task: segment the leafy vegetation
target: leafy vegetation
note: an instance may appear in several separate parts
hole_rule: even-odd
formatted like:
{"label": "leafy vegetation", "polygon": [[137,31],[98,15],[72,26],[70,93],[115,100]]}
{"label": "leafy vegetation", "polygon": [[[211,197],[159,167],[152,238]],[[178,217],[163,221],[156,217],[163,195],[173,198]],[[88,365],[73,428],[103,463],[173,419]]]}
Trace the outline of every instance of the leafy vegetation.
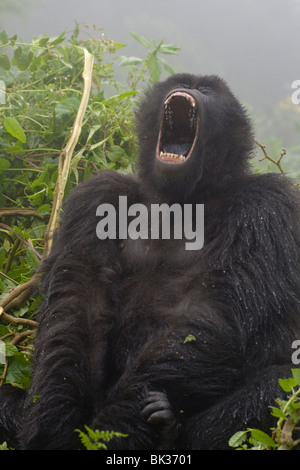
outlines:
{"label": "leafy vegetation", "polygon": [[[92,85],[81,128],[64,181],[63,192],[64,198],[74,185],[91,176],[99,169],[111,169],[123,172],[131,172],[134,166],[133,158],[136,152],[136,140],[133,124],[133,108],[140,90],[145,84],[159,80],[163,73],[174,72],[161,55],[177,54],[178,46],[151,43],[136,33],[131,34],[145,49],[145,59],[117,55],[126,46],[106,38],[98,28],[77,27],[67,36],[64,32],[56,37],[45,36],[33,39],[29,44],[20,41],[17,36],[9,37],[5,30],[0,33],[0,224],[0,314],[3,320],[0,325],[0,341],[5,341],[7,362],[0,367],[0,384],[8,382],[26,389],[30,379],[30,362],[36,326],[34,318],[40,303],[40,298],[29,296],[29,288],[25,291],[22,286],[29,287],[32,276],[43,256],[45,247],[45,236],[52,211],[59,178],[59,167],[80,106],[84,87],[82,75],[85,62],[85,50],[93,57]],[[11,303],[6,302],[8,294],[22,290],[22,295]],[[13,316],[6,315],[8,310],[13,310]]]}
{"label": "leafy vegetation", "polygon": [[113,438],[126,438],[127,435],[119,433],[112,431],[102,431],[96,430],[94,431],[87,426],[85,426],[86,433],[81,430],[77,430],[82,444],[86,450],[107,450],[106,443],[110,442]]}
{"label": "leafy vegetation", "polygon": [[279,383],[281,387],[285,392],[291,394],[287,400],[276,399],[278,407],[271,407],[271,415],[278,419],[276,426],[269,435],[258,429],[249,429],[235,433],[229,441],[230,446],[239,450],[300,450],[300,429],[298,425],[300,422],[300,369],[293,369],[292,372],[293,377],[288,379],[279,379]]}

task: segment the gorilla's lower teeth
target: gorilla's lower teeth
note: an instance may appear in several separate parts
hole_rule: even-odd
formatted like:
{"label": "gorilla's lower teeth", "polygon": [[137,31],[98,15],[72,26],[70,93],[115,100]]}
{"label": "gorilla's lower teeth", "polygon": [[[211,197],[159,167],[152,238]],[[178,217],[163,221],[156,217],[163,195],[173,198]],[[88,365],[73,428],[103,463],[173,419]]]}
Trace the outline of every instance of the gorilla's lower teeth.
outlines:
{"label": "gorilla's lower teeth", "polygon": [[160,152],[160,159],[167,161],[172,161],[176,160],[180,162],[181,162],[185,161],[186,157],[182,155],[178,156],[177,154],[169,153]]}

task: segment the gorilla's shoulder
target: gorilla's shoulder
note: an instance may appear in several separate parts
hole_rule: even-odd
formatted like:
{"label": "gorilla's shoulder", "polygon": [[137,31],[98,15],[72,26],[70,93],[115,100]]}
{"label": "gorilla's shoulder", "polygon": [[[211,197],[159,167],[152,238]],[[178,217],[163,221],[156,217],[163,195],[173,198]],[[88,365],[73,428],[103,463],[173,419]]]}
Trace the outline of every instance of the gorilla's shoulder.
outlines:
{"label": "gorilla's shoulder", "polygon": [[300,192],[297,190],[295,182],[289,177],[283,174],[271,173],[267,173],[263,174],[252,174],[243,179],[235,185],[235,191],[230,190],[231,194],[234,192],[233,197],[237,200],[249,201],[252,205],[255,203],[264,202],[267,204],[276,204],[285,203],[289,201],[296,206],[300,206]]}
{"label": "gorilla's shoulder", "polygon": [[79,195],[83,193],[86,195],[87,192],[92,191],[95,196],[102,193],[105,191],[118,191],[118,193],[125,192],[133,189],[133,188],[137,190],[139,185],[137,177],[133,174],[126,174],[120,173],[114,170],[102,170],[97,172],[94,176],[80,183],[77,187],[73,189],[70,195]]}
{"label": "gorilla's shoulder", "polygon": [[141,190],[140,184],[136,176],[132,174],[124,174],[111,170],[104,170],[98,172],[92,177],[82,182],[70,192],[64,204],[64,209],[68,209],[72,206],[78,209],[83,208],[87,209],[91,207],[94,207],[101,203],[108,203],[113,204],[118,201],[119,196],[126,196],[130,200],[135,200],[140,192]]}

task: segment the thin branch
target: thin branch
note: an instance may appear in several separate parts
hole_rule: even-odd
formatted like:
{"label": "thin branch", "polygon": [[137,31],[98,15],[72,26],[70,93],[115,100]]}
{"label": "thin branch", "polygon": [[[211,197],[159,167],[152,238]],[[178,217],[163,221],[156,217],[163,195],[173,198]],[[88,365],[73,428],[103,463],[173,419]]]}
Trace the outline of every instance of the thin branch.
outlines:
{"label": "thin branch", "polygon": [[259,160],[260,162],[264,160],[268,160],[270,161],[277,166],[282,174],[285,174],[285,172],[282,167],[281,165],[281,161],[284,155],[285,157],[286,153],[286,149],[283,148],[279,158],[280,159],[276,160],[269,155],[266,150],[266,145],[263,144],[257,141],[254,142],[262,149],[264,156],[264,157]]}
{"label": "thin branch", "polygon": [[23,318],[19,318],[9,315],[4,311],[3,307],[0,307],[0,318],[5,321],[6,321],[12,325],[15,326],[19,326],[19,325],[32,327],[37,328],[38,324],[37,322],[29,319]]}
{"label": "thin branch", "polygon": [[21,333],[16,333],[14,336],[14,337],[10,343],[11,344],[15,345],[22,341],[23,339],[36,333],[36,329],[32,329],[34,330],[28,330]]}
{"label": "thin branch", "polygon": [[[21,284],[16,287],[12,288],[8,295],[0,301],[0,317],[5,320],[12,324],[24,324],[24,320],[26,325],[26,319],[19,319],[6,314],[5,311],[8,311],[12,309],[19,309],[29,298],[32,294],[36,286],[39,282],[40,277],[38,274],[34,274],[30,280],[23,284]],[[31,320],[28,321],[31,322]]]}
{"label": "thin branch", "polygon": [[10,281],[18,285],[20,284],[15,280],[11,278],[6,274],[4,272],[0,271],[0,276],[2,276],[9,280]]}
{"label": "thin branch", "polygon": [[37,210],[31,209],[21,208],[17,209],[11,208],[0,208],[0,217],[4,217],[6,216],[10,217],[15,216],[27,217],[32,216],[42,219],[44,219],[48,217],[47,215],[41,215],[37,214]]}

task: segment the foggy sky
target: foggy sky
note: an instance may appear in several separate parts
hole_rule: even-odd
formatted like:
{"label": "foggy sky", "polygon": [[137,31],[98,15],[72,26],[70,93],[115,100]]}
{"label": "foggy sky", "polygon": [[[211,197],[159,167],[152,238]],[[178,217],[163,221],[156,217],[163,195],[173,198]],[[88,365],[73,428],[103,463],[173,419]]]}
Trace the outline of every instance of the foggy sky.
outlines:
{"label": "foggy sky", "polygon": [[[24,14],[20,16],[0,12],[0,26],[12,34],[18,33],[25,39],[44,33],[51,35],[59,34],[64,30],[72,30],[76,21],[103,28],[106,35],[118,42],[123,42],[129,45],[122,53],[129,55],[138,55],[145,57],[144,49],[132,39],[128,31],[132,30],[144,36],[149,40],[153,38],[158,41],[164,38],[165,43],[173,43],[182,47],[178,58],[166,57],[178,71],[187,71],[199,74],[215,73],[221,75],[228,83],[241,100],[266,109],[273,107],[278,101],[291,95],[291,83],[300,78],[300,0],[127,0],[44,0],[23,0]],[[35,5],[29,7],[28,3]]]}

